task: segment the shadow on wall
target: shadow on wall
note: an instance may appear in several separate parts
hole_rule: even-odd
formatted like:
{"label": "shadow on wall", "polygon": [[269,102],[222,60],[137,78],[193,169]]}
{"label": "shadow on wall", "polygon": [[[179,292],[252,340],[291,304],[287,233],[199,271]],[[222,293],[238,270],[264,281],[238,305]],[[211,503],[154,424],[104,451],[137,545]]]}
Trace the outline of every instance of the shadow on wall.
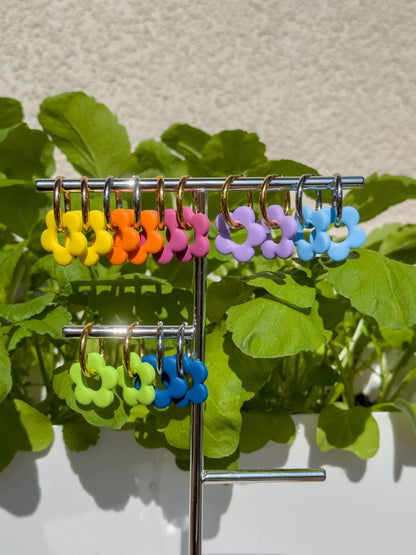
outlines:
{"label": "shadow on wall", "polygon": [[352,482],[358,482],[364,477],[367,466],[367,461],[359,458],[351,452],[343,450],[338,450],[332,449],[326,452],[322,452],[316,445],[316,428],[315,421],[312,426],[309,421],[305,421],[304,430],[305,437],[310,447],[308,464],[309,468],[318,468],[324,466],[338,467],[343,468],[348,478]]}
{"label": "shadow on wall", "polygon": [[[404,467],[416,467],[416,439],[414,435],[414,432],[407,416],[403,414],[392,413],[388,415],[391,422],[395,446],[394,457],[393,477],[395,482],[399,481]],[[400,450],[396,447],[400,445]]]}
{"label": "shadow on wall", "polygon": [[[161,508],[164,518],[171,524],[183,531],[182,541],[184,554],[186,550],[188,521],[188,473],[179,470],[174,463],[174,456],[164,449],[150,450],[138,445],[130,432],[116,432],[103,428],[97,445],[82,453],[65,450],[63,454],[55,455],[56,451],[65,449],[62,438],[59,432],[52,448],[40,453],[18,453],[10,466],[0,474],[0,507],[15,516],[27,516],[35,513],[41,500],[40,472],[42,481],[48,473],[57,479],[68,480],[76,473],[83,490],[91,496],[98,507],[105,511],[124,511],[131,498],[138,498],[146,507],[153,503]],[[308,415],[312,418],[294,417],[304,430],[299,432],[294,446],[269,444],[265,450],[242,457],[250,468],[279,468],[287,466],[291,449],[300,449],[301,434],[304,435],[309,445],[299,464],[315,468],[322,466],[342,467],[350,481],[358,482],[365,476],[368,461],[359,460],[353,453],[337,451],[320,452],[316,445],[316,415]],[[394,450],[393,480],[399,481],[404,466],[416,467],[416,446],[413,440],[411,428],[405,415],[386,415],[385,421],[390,424],[390,438],[381,437],[381,446],[390,453]],[[233,486],[211,486],[204,487],[204,538],[208,539],[217,536],[222,515],[227,511],[233,494]]]}
{"label": "shadow on wall", "polygon": [[18,452],[11,463],[0,475],[0,507],[12,514],[19,516],[27,516],[33,514],[36,510],[39,504],[41,497],[41,492],[39,484],[39,476],[37,463],[38,459],[42,459],[48,455],[52,447],[51,446],[44,451],[35,453],[27,452]]}

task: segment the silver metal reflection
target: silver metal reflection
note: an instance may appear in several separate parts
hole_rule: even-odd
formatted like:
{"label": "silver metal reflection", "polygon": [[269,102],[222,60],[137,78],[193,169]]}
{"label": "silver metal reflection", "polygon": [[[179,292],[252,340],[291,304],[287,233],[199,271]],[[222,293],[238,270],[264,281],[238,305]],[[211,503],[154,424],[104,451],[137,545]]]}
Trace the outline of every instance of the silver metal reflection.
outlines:
{"label": "silver metal reflection", "polygon": [[[201,177],[195,178],[189,177],[184,186],[185,191],[203,190],[208,191],[220,191],[227,177]],[[303,186],[304,190],[313,189],[333,189],[335,185],[333,176],[309,176],[304,182]],[[300,177],[275,177],[269,182],[268,190],[278,190],[278,189],[295,191]],[[265,177],[243,177],[233,180],[232,191],[241,190],[259,189]],[[132,178],[113,178],[112,191],[134,191],[136,180]],[[344,190],[364,186],[364,178],[359,176],[342,176],[341,185]],[[54,190],[55,179],[37,179],[35,183],[37,191],[49,192]],[[157,191],[157,178],[140,178],[140,191]],[[90,178],[88,182],[88,188],[90,192],[103,192],[106,179],[100,178],[96,179]],[[63,178],[62,183],[62,191],[80,191],[80,180]],[[164,186],[166,191],[176,191],[181,178],[164,178]]]}
{"label": "silver metal reflection", "polygon": [[204,471],[202,475],[202,480],[204,484],[216,483],[217,484],[227,484],[237,482],[258,482],[281,481],[324,481],[326,478],[326,472],[322,469],[280,469],[278,470],[262,470],[210,471]]}

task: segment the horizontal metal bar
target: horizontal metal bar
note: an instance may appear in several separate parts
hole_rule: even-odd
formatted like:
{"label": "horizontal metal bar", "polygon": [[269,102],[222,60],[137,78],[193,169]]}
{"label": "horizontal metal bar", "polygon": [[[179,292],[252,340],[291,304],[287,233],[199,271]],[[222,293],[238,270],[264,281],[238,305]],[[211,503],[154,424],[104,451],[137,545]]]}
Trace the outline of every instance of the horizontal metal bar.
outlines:
{"label": "horizontal metal bar", "polygon": [[[88,334],[89,337],[94,338],[124,338],[127,333],[128,325],[99,325],[97,324],[92,327]],[[132,337],[152,339],[157,337],[157,326],[152,326],[140,325],[132,329]],[[62,333],[63,337],[68,338],[77,338],[81,336],[84,326],[72,325],[68,325],[63,328]],[[177,338],[179,326],[165,326],[164,324],[163,329],[164,339],[175,339]],[[191,340],[194,336],[195,329],[193,325],[189,325],[184,327],[184,337]]]}
{"label": "horizontal metal bar", "polygon": [[208,483],[225,484],[237,482],[258,482],[281,481],[324,481],[326,478],[326,473],[324,469],[278,469],[274,470],[243,470],[203,471],[201,478],[202,483]]}
{"label": "horizontal metal bar", "polygon": [[[225,177],[190,178],[187,181],[185,187],[187,191],[197,190],[220,191],[226,179]],[[311,189],[330,189],[335,186],[335,181],[333,177],[315,176],[311,176],[304,183],[304,190]],[[299,180],[299,177],[277,177],[270,182],[268,190],[290,190],[295,191]],[[242,177],[233,181],[231,188],[236,190],[259,189],[264,179],[263,177]],[[134,180],[131,178],[114,178],[112,190],[121,192],[126,191],[133,191],[134,187]],[[356,176],[354,177],[341,177],[341,182],[343,189],[348,189],[364,186],[364,178]],[[36,179],[36,190],[43,192],[51,192],[54,188],[54,179]],[[140,179],[141,191],[157,191],[157,178],[144,178]],[[87,183],[91,192],[102,192],[104,187],[105,179],[90,178]],[[63,179],[63,186],[64,190],[76,192],[80,191],[80,179]],[[179,178],[165,178],[164,182],[166,191],[174,191],[177,187],[179,182]]]}

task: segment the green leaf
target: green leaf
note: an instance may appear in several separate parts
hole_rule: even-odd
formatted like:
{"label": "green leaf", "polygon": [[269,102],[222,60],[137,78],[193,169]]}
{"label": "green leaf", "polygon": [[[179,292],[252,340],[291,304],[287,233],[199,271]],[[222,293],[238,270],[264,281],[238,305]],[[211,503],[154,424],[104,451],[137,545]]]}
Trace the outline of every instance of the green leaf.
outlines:
{"label": "green leaf", "polygon": [[200,163],[202,149],[211,137],[210,135],[199,129],[186,124],[174,124],[162,134],[162,141],[168,145],[172,149],[184,157],[190,167],[188,172],[195,176],[201,176],[200,172],[196,171]]}
{"label": "green leaf", "polygon": [[24,241],[11,245],[7,243],[0,251],[0,285],[1,299],[6,301],[7,295],[6,293],[12,281],[15,269],[26,247],[26,242]]}
{"label": "green leaf", "polygon": [[368,409],[362,406],[357,406],[349,408],[343,403],[337,402],[323,408],[318,420],[317,436],[317,442],[318,448],[322,451],[327,451],[332,448],[337,448],[351,451],[357,455],[360,459],[368,459],[372,457],[377,453],[379,445],[379,431],[377,423]]}
{"label": "green leaf", "polygon": [[12,304],[0,305],[0,317],[12,323],[20,322],[28,319],[35,315],[39,314],[49,305],[53,302],[55,295],[51,292],[46,294],[42,295],[25,302]]}
{"label": "green leaf", "polygon": [[410,264],[414,264],[416,261],[416,225],[410,225],[400,226],[394,231],[387,235],[381,243],[378,249],[379,253],[397,260]]}
{"label": "green leaf", "polygon": [[148,175],[153,177],[159,174],[170,177],[179,177],[187,173],[187,166],[185,162],[171,152],[169,148],[163,143],[150,139],[141,142],[134,152],[138,163],[138,172],[144,177]]}
{"label": "green leaf", "polygon": [[217,134],[213,135],[203,148],[201,152],[201,164],[205,167],[206,175],[217,176],[226,176],[230,174],[242,174],[247,170],[259,165],[267,160],[265,156],[265,145],[259,139],[257,134],[239,130],[232,130],[230,131],[223,131]]}
{"label": "green leaf", "polygon": [[224,277],[218,282],[211,283],[207,289],[207,315],[211,322],[219,322],[228,308],[234,305],[236,305],[249,299],[253,294],[252,288],[242,281],[231,277]]}
{"label": "green leaf", "polygon": [[242,412],[243,420],[240,439],[240,451],[246,453],[250,453],[260,449],[266,445],[270,441],[286,444],[292,443],[296,435],[296,429],[294,421],[288,413],[277,413],[266,411],[263,413]]}
{"label": "green leaf", "polygon": [[30,236],[32,230],[41,217],[46,213],[45,207],[50,205],[50,199],[45,195],[40,194],[36,192],[33,185],[14,185],[0,188],[0,221],[8,228],[10,232],[17,234],[19,237],[26,238]]}
{"label": "green leaf", "polygon": [[269,160],[250,170],[246,175],[255,177],[260,176],[266,176],[272,174],[287,176],[300,176],[304,174],[319,175],[319,173],[316,169],[289,159],[281,159],[279,160]]}
{"label": "green leaf", "polygon": [[378,250],[381,244],[390,234],[395,232],[402,227],[400,223],[390,223],[374,229],[368,234],[366,238],[365,247],[372,250]]}
{"label": "green leaf", "polygon": [[[8,345],[8,349],[9,353],[10,353],[16,349],[25,338],[33,337],[33,332],[29,330],[26,330],[21,327],[14,326],[12,331]],[[9,326],[10,329],[13,326]]]}
{"label": "green leaf", "polygon": [[290,274],[283,271],[264,271],[247,278],[247,281],[250,286],[263,288],[274,297],[285,303],[301,308],[309,308],[312,306],[316,293],[312,280],[309,279],[304,272],[296,270]]}
{"label": "green leaf", "polygon": [[120,429],[124,426],[128,419],[128,413],[122,399],[115,393],[113,403],[108,408],[102,409],[93,405],[84,406],[77,403],[74,393],[74,385],[70,377],[68,364],[66,364],[55,370],[52,384],[55,392],[59,398],[65,400],[68,406],[77,413],[81,414],[88,423],[94,426],[106,426],[113,429]]}
{"label": "green leaf", "polygon": [[20,179],[26,181],[30,181],[37,177],[49,177],[55,170],[55,164],[53,156],[53,146],[44,132],[39,130],[30,129],[24,122],[9,130],[6,137],[0,143],[0,171],[11,179]]}
{"label": "green leaf", "polygon": [[388,209],[391,206],[402,202],[411,198],[416,198],[416,181],[411,178],[403,176],[393,176],[386,174],[380,175],[374,174],[367,178],[363,188],[356,188],[350,191],[346,197],[346,204],[354,207],[360,212],[360,220],[364,222],[369,220]]}
{"label": "green leaf", "polygon": [[400,330],[392,330],[388,328],[381,328],[380,331],[382,336],[387,342],[391,346],[395,349],[400,351],[406,349],[411,343],[415,336],[415,333],[413,329],[407,328]]}
{"label": "green leaf", "polygon": [[72,451],[85,451],[91,446],[96,444],[100,435],[100,428],[91,425],[86,422],[69,422],[63,424],[63,436],[66,446]]}
{"label": "green leaf", "polygon": [[109,175],[122,176],[129,174],[136,165],[134,156],[130,152],[130,144],[126,130],[118,121],[117,117],[105,106],[82,92],[70,92],[47,98],[40,107],[39,121],[46,132],[51,136],[53,141],[67,157],[69,161],[78,172],[89,177],[101,177]]}
{"label": "green leaf", "polygon": [[26,451],[40,451],[47,448],[53,440],[54,436],[52,426],[48,418],[32,407],[19,399],[5,400],[0,405],[0,439],[2,447],[0,450],[0,472],[10,463],[17,451],[21,450]]}
{"label": "green leaf", "polygon": [[228,310],[227,327],[232,333],[233,340],[239,349],[250,356],[262,358],[288,356],[304,351],[317,350],[327,337],[322,320],[318,313],[319,305],[315,300],[310,310],[301,310],[285,305],[267,297],[261,297],[233,307]]}
{"label": "green leaf", "polygon": [[136,421],[135,431],[134,435],[137,442],[144,447],[152,449],[161,448],[166,448],[172,450],[172,449],[166,439],[165,435],[156,428],[156,415],[148,411],[146,415]]}
{"label": "green leaf", "polygon": [[416,404],[410,402],[401,398],[397,398],[393,403],[394,407],[395,407],[404,413],[409,419],[411,426],[416,434]]}
{"label": "green leaf", "polygon": [[23,111],[20,102],[14,99],[5,97],[0,97],[0,129],[5,129],[10,128],[22,122],[23,118]]}
{"label": "green leaf", "polygon": [[416,268],[390,259],[374,251],[362,248],[357,250],[356,254],[341,264],[328,265],[328,280],[341,295],[350,299],[352,306],[364,314],[374,317],[380,326],[390,328],[394,330],[413,326],[416,322]]}
{"label": "green leaf", "polygon": [[12,387],[11,364],[8,352],[4,344],[0,340],[0,402],[4,400],[10,391]]}
{"label": "green leaf", "polygon": [[61,289],[61,292],[66,290],[71,291],[73,283],[82,280],[89,280],[91,277],[90,267],[84,266],[76,257],[73,262],[67,266],[61,266],[55,262],[52,254],[49,254],[37,260],[37,262],[31,267],[31,276],[40,276],[47,279],[51,278],[56,280]]}
{"label": "green leaf", "polygon": [[[204,418],[204,452],[207,457],[220,458],[232,455],[238,448],[242,419],[240,411],[242,404],[252,396],[243,389],[241,381],[232,370],[228,363],[229,357],[221,348],[225,331],[225,325],[216,328],[206,336],[206,363],[208,370],[208,376],[206,383],[208,390],[208,398],[205,405]],[[157,414],[158,430],[163,432],[169,444],[178,449],[189,449],[190,414],[181,409],[173,407]]]}
{"label": "green leaf", "polygon": [[48,335],[56,339],[62,339],[62,328],[71,321],[71,315],[66,308],[62,306],[58,306],[49,312],[42,318],[34,318],[20,322],[20,327],[24,330],[30,331],[40,335]]}
{"label": "green leaf", "polygon": [[227,363],[230,368],[242,382],[242,386],[246,391],[255,393],[263,386],[270,376],[276,366],[276,360],[272,358],[255,358],[243,353],[233,342],[230,333],[225,333],[225,322],[221,322],[218,328],[218,332],[224,332],[222,344],[218,336],[219,341],[216,348],[226,354],[228,358]]}

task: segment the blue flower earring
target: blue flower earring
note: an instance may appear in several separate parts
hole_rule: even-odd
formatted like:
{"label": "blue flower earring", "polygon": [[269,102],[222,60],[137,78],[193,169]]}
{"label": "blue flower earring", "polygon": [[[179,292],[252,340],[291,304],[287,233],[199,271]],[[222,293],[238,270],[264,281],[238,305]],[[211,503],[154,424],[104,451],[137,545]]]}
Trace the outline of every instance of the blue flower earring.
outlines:
{"label": "blue flower earring", "polygon": [[[347,258],[351,248],[358,248],[364,244],[366,237],[365,231],[359,225],[359,213],[354,207],[343,207],[342,186],[340,174],[334,174],[334,187],[332,197],[332,207],[322,207],[321,192],[317,192],[316,210],[314,211],[308,207],[302,207],[302,197],[304,184],[309,175],[303,175],[299,180],[296,193],[296,218],[298,226],[298,231],[294,240],[299,258],[306,261],[312,260],[316,254],[327,254],[332,260],[341,261]],[[348,236],[341,242],[334,242],[328,234],[328,229],[332,223],[337,227],[344,223],[348,230]],[[311,229],[309,241],[305,240],[303,233],[304,229]]]}

